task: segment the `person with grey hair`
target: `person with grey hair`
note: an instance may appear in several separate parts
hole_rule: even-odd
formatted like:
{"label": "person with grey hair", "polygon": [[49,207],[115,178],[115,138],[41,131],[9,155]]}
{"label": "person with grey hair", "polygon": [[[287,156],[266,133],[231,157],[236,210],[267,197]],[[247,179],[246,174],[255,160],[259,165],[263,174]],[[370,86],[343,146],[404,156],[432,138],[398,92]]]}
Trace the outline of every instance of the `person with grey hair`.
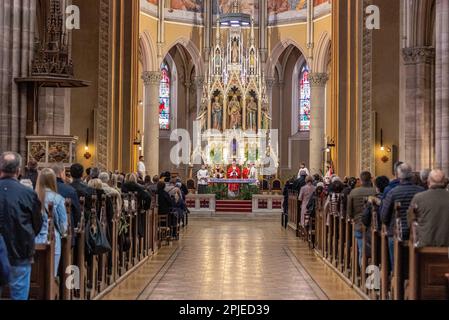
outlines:
{"label": "person with grey hair", "polygon": [[120,212],[122,207],[122,201],[121,192],[120,192],[116,189],[110,186],[110,183],[109,185],[111,179],[109,173],[105,172],[101,172],[99,175],[99,179],[102,183],[103,189],[106,195],[114,197],[116,200],[117,207],[117,211]]}
{"label": "person with grey hair", "polygon": [[446,178],[444,172],[440,170],[432,170],[428,176],[429,190],[425,192],[417,194],[413,199],[410,208],[408,219],[410,227],[415,220],[415,213],[418,224],[417,229],[417,243],[418,247],[449,247],[449,191],[445,189],[445,182]]}
{"label": "person with grey hair", "polygon": [[0,155],[0,233],[3,237],[7,248],[9,261],[11,265],[9,280],[10,296],[11,300],[28,300],[30,287],[32,263],[35,252],[35,240],[41,229],[43,224],[43,218],[41,214],[41,203],[36,193],[31,189],[21,184],[18,180],[22,159],[19,154],[12,152],[6,152]]}
{"label": "person with grey hair", "polygon": [[421,186],[425,188],[427,190],[429,187],[429,180],[428,182],[429,176],[432,170],[430,169],[423,169],[420,173]]}
{"label": "person with grey hair", "polygon": [[407,241],[409,238],[409,227],[407,219],[407,213],[410,206],[411,202],[415,195],[426,190],[422,187],[412,183],[413,173],[412,167],[408,163],[403,163],[397,167],[397,175],[400,181],[400,184],[388,193],[387,197],[383,201],[380,213],[382,221],[388,228],[390,259],[392,269],[394,265],[394,232],[396,224],[395,213],[395,204],[400,203],[399,213],[401,218],[402,240]]}

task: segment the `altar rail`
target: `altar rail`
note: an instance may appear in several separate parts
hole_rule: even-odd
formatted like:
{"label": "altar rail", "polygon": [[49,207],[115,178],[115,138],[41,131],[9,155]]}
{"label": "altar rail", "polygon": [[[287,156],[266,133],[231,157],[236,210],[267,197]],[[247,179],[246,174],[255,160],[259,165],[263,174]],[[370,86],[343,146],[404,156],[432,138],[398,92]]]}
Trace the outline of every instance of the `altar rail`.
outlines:
{"label": "altar rail", "polygon": [[[176,221],[172,224],[167,216],[159,215],[156,207],[157,199],[153,196],[151,209],[145,210],[143,204],[138,200],[137,193],[122,194],[123,205],[120,211],[115,197],[105,196],[97,197],[93,195],[89,202],[92,208],[86,209],[84,197],[80,199],[81,207],[81,222],[73,228],[69,225],[68,232],[62,238],[62,253],[59,268],[59,278],[54,277],[54,250],[55,245],[53,216],[54,212],[53,204],[49,204],[49,236],[46,244],[36,246],[35,262],[32,267],[30,300],[97,300],[103,297],[144,263],[163,246],[173,239],[171,235],[174,228],[179,235],[180,221]],[[86,238],[91,228],[101,228],[106,234],[111,250],[103,254],[89,254],[86,245]],[[66,206],[69,224],[71,220],[71,201],[66,199]],[[5,289],[4,297],[9,297],[8,288]],[[76,245],[72,245],[74,239]]]}
{"label": "altar rail", "polygon": [[[449,300],[449,248],[416,248],[416,222],[411,226],[410,241],[401,241],[401,228],[396,228],[394,240],[394,268],[390,271],[387,230],[386,226],[379,226],[378,212],[373,211],[370,229],[363,227],[362,262],[359,266],[358,259],[357,243],[354,230],[355,224],[353,220],[341,213],[337,215],[327,214],[324,209],[324,200],[318,201],[316,215],[311,217],[308,226],[304,227],[299,225],[300,207],[298,203],[297,193],[291,193],[289,197],[289,226],[297,231],[297,236],[308,244],[314,252],[364,298],[375,300]],[[369,238],[371,236],[371,247],[368,253],[366,244]],[[399,202],[396,206],[396,212],[399,212]]]}
{"label": "altar rail", "polygon": [[[272,194],[267,194],[263,195],[252,195],[252,213],[259,214],[282,214],[283,208],[283,204],[284,200],[283,196]],[[204,215],[214,215],[216,212],[216,208],[217,202],[215,194],[188,194],[186,197],[186,204],[191,214]]]}

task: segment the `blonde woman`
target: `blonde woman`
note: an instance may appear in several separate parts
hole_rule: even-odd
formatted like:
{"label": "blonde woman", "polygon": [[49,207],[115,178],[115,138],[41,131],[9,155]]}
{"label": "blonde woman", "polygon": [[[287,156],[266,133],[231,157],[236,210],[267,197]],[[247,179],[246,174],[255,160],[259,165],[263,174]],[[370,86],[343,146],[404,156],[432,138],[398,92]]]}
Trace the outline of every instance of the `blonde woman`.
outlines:
{"label": "blonde woman", "polygon": [[41,230],[35,240],[36,244],[44,244],[48,242],[48,207],[50,203],[53,203],[54,208],[54,212],[55,240],[55,277],[57,276],[61,254],[61,237],[67,232],[68,226],[67,215],[64,198],[57,193],[57,184],[56,176],[53,170],[49,169],[43,169],[40,173],[37,180],[36,189],[39,199],[43,205],[42,211],[43,221],[43,225]]}

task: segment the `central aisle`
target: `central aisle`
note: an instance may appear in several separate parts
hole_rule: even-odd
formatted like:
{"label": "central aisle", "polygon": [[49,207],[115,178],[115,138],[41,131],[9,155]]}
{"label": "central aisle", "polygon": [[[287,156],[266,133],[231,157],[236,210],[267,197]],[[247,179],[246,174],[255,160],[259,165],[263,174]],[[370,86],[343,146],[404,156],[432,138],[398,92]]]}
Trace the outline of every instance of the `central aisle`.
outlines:
{"label": "central aisle", "polygon": [[[228,218],[191,219],[179,242],[175,242],[171,248],[164,248],[150,262],[111,292],[105,299],[172,300],[304,300],[331,299],[356,299],[357,297],[349,287],[310,252],[308,248],[289,231],[283,229],[280,224],[280,219],[254,218],[237,217]],[[311,271],[315,279],[320,280],[320,286],[315,282],[306,270]],[[320,287],[326,288],[326,294]]]}

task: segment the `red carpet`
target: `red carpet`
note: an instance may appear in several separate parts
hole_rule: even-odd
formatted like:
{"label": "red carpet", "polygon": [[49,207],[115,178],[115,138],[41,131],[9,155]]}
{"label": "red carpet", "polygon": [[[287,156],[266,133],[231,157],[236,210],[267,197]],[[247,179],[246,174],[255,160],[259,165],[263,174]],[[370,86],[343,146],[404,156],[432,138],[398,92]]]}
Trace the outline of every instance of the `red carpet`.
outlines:
{"label": "red carpet", "polygon": [[252,201],[230,200],[218,200],[216,203],[216,212],[218,213],[222,212],[222,213],[226,212],[227,213],[252,213]]}

